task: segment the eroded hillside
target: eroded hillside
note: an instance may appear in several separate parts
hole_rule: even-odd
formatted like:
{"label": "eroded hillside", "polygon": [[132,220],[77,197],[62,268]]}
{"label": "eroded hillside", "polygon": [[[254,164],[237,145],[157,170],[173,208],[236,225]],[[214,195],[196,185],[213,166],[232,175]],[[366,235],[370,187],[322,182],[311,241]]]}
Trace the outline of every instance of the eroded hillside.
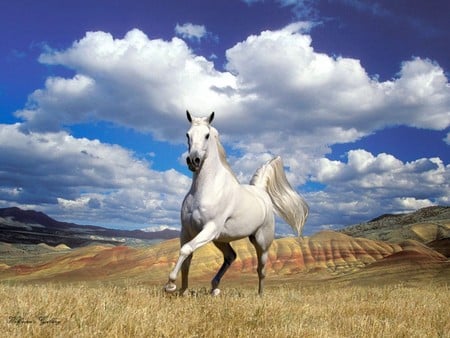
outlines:
{"label": "eroded hillside", "polygon": [[[388,272],[391,265],[397,268],[412,264],[426,268],[428,264],[448,273],[448,261],[444,256],[417,241],[409,240],[399,243],[389,243],[362,238],[356,238],[332,231],[322,231],[309,238],[284,238],[275,240],[271,248],[267,265],[268,278],[294,278],[298,276],[313,275],[317,278],[324,279],[345,276],[375,266],[382,267]],[[43,264],[6,266],[0,267],[0,278],[4,280],[25,281],[49,281],[113,280],[131,279],[152,283],[161,283],[165,281],[170,270],[174,265],[178,256],[179,244],[178,240],[174,239],[146,248],[90,246],[73,250]],[[192,279],[209,280],[222,263],[222,255],[211,243],[195,252],[191,267],[190,275]],[[239,278],[255,275],[256,263],[256,256],[253,245],[246,239],[232,243],[238,256],[226,278]]]}

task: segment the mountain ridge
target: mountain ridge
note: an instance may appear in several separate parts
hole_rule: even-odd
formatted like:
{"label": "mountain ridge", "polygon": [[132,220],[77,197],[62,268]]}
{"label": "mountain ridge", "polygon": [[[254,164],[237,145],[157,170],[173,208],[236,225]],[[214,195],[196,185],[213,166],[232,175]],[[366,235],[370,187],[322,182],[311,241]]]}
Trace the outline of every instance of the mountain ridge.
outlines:
{"label": "mountain ridge", "polygon": [[20,244],[38,244],[42,243],[53,246],[64,244],[72,248],[79,247],[96,243],[119,245],[169,239],[174,238],[179,236],[179,231],[170,229],[152,232],[147,232],[140,230],[130,230],[112,229],[104,227],[89,225],[81,225],[72,223],[57,221],[44,213],[32,210],[24,210],[17,207],[0,208],[0,242]]}

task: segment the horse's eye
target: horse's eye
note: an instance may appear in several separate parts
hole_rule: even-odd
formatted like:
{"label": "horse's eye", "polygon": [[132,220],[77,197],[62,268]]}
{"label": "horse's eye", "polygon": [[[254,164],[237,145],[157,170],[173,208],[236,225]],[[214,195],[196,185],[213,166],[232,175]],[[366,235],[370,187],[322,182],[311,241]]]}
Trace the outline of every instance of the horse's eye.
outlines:
{"label": "horse's eye", "polygon": [[204,137],[207,139],[209,139],[210,135],[209,133]]}

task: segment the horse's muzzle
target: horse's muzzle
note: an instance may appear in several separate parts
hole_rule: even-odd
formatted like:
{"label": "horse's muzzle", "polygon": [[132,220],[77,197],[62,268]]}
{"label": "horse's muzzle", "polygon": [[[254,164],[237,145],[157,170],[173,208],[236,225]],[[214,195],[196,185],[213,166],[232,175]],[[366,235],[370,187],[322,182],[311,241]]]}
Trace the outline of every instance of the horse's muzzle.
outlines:
{"label": "horse's muzzle", "polygon": [[190,157],[189,155],[186,159],[187,164],[190,171],[195,172],[199,170],[200,166],[200,162],[201,162],[199,158],[197,157],[195,157],[193,161]]}

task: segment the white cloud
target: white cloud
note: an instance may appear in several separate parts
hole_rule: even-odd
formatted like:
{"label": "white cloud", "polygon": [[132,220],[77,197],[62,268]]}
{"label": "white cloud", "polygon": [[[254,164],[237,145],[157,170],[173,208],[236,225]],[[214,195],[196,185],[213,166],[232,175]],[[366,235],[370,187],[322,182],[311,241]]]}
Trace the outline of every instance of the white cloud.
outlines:
{"label": "white cloud", "polygon": [[[430,60],[418,58],[404,62],[397,78],[383,82],[369,76],[357,59],[334,57],[313,51],[311,36],[302,33],[309,25],[301,22],[276,31],[265,31],[258,35],[250,36],[227,51],[229,73],[216,70],[213,64],[201,56],[196,56],[182,40],[174,38],[170,41],[149,38],[139,30],[132,30],[122,39],[115,39],[108,33],[92,32],[66,50],[42,54],[39,61],[49,64],[60,64],[75,70],[77,74],[72,79],[54,78],[47,79],[45,88],[33,92],[26,108],[16,114],[25,119],[25,126],[32,130],[55,130],[61,125],[94,120],[105,120],[152,133],[163,140],[171,140],[177,135],[181,141],[183,133],[179,131],[184,125],[184,112],[186,107],[199,114],[216,111],[222,132],[229,134],[231,143],[244,134],[253,140],[255,135],[267,139],[264,135],[279,132],[289,135],[293,142],[297,137],[315,139],[315,143],[330,144],[353,141],[378,129],[391,125],[403,125],[440,130],[450,125],[450,87],[442,69]],[[270,149],[274,144],[264,144]]]}
{"label": "white cloud", "polygon": [[[182,193],[175,189],[176,184],[166,181],[171,174],[184,189],[188,184],[185,177],[174,172],[154,173],[122,148],[98,144],[98,152],[92,154],[91,147],[94,141],[78,140],[58,131],[64,126],[82,122],[103,120],[151,133],[158,139],[179,142],[184,140],[186,107],[196,114],[216,113],[216,124],[224,140],[237,154],[230,159],[239,176],[245,181],[271,155],[281,155],[288,170],[288,178],[295,185],[304,184],[309,177],[328,186],[325,191],[307,194],[312,207],[312,220],[324,224],[333,224],[333,219],[323,218],[341,213],[342,217],[377,215],[378,211],[399,208],[398,199],[409,198],[437,203],[448,200],[448,167],[439,159],[422,159],[405,163],[388,154],[373,155],[363,150],[349,151],[347,163],[325,159],[330,145],[355,141],[387,126],[399,125],[442,130],[450,125],[450,87],[444,71],[439,65],[428,59],[416,58],[403,62],[397,75],[390,80],[382,82],[368,73],[357,59],[331,56],[314,50],[312,38],[306,33],[312,25],[301,21],[276,31],[266,31],[251,36],[227,50],[226,71],[217,70],[212,62],[194,53],[183,40],[176,37],[169,41],[151,38],[135,28],[120,39],[104,32],[90,32],[66,50],[46,52],[40,56],[40,62],[50,65],[63,65],[76,73],[72,78],[49,77],[43,88],[32,93],[26,107],[16,114],[25,120],[20,129],[32,132],[26,136],[15,134],[24,145],[31,141],[29,151],[37,150],[35,162],[55,163],[54,190],[49,189],[48,202],[57,200],[62,207],[83,210],[90,206],[92,211],[108,206],[117,214],[127,214],[120,208],[136,205],[137,210],[149,210],[164,225],[178,220],[178,208]],[[20,185],[4,187],[4,199],[20,194],[22,203],[34,203],[32,197],[45,195],[47,188],[42,177],[35,186],[30,185],[28,169],[19,166],[20,160],[31,165],[25,155],[13,166],[18,173],[9,173],[8,182],[28,182],[24,190]],[[55,145],[48,149],[37,141],[38,137],[50,138],[49,146],[57,136],[76,156],[62,155],[62,163],[50,157]],[[68,179],[83,182],[84,191],[79,182],[69,184],[60,177],[82,159],[91,166],[82,168],[81,176],[67,174]],[[118,155],[119,166],[130,160],[138,174],[114,167],[112,158]],[[107,159],[107,165],[93,159],[101,155]],[[3,151],[13,151],[15,145],[11,144]],[[79,149],[83,143],[89,143],[89,148]],[[105,171],[100,176],[96,171]]]}
{"label": "white cloud", "polygon": [[[430,60],[417,58],[403,63],[397,78],[383,82],[369,76],[357,59],[334,57],[313,50],[311,37],[295,29],[292,25],[277,31],[265,31],[258,35],[250,36],[227,51],[227,69],[236,77],[237,91],[241,98],[233,116],[224,123],[226,132],[239,134],[239,145],[259,142],[266,151],[284,156],[286,162],[291,162],[290,168],[304,178],[313,168],[306,163],[312,163],[311,159],[321,157],[329,151],[327,145],[354,141],[379,129],[394,125],[404,125],[422,128],[443,129],[450,125],[450,87],[442,69]],[[248,145],[245,150],[255,152]]]}
{"label": "white cloud", "polygon": [[162,226],[157,226],[140,229],[143,231],[150,232],[157,232],[165,230],[179,230],[179,228],[167,226],[168,225],[160,225]]}
{"label": "white cloud", "polygon": [[0,166],[0,174],[2,185],[0,192],[0,200],[18,203],[22,205],[38,205],[45,206],[52,215],[82,221],[90,218],[98,223],[122,225],[133,224],[147,225],[178,224],[179,204],[189,186],[189,179],[173,170],[159,172],[152,170],[146,162],[135,158],[132,153],[116,145],[103,144],[96,140],[78,139],[64,132],[52,133],[33,133],[25,134],[20,131],[20,124],[14,125],[0,125],[0,156],[2,160]]}
{"label": "white cloud", "polygon": [[423,192],[433,188],[438,190],[442,195],[446,195],[450,190],[446,189],[448,185],[450,172],[448,172],[449,166],[446,167],[440,158],[424,158],[409,162],[404,163],[393,156],[388,154],[382,153],[376,156],[362,149],[349,151],[347,164],[340,161],[332,161],[325,158],[320,159],[317,163],[315,180],[327,184],[335,182],[339,182],[342,184],[350,184],[354,187],[363,188],[382,188],[387,190],[398,191],[404,194],[409,190],[415,193]]}
{"label": "white cloud", "polygon": [[393,172],[402,168],[403,167],[403,163],[391,155],[382,153],[375,157],[370,153],[361,149],[353,150],[348,153],[348,161],[346,165],[340,161],[332,161],[325,158],[320,159],[318,163],[318,167],[316,172],[318,181],[326,183],[333,181],[339,181],[350,178],[358,180],[360,176],[364,176],[371,174],[383,173],[388,172]]}
{"label": "white cloud", "polygon": [[[28,121],[29,127],[39,129],[44,128],[51,131],[58,131],[61,126],[61,122],[69,123],[75,123],[79,121],[88,120],[90,115],[94,115],[96,98],[95,87],[95,81],[87,76],[77,74],[71,79],[56,77],[47,78],[45,85],[45,89],[36,90],[31,96],[31,101],[39,104],[35,106],[31,103],[28,108],[17,112],[16,115]],[[36,125],[33,121],[37,121]]]}
{"label": "white cloud", "polygon": [[362,149],[349,151],[347,162],[334,161],[324,158],[317,161],[316,174],[311,179],[326,185],[324,191],[311,193],[307,195],[315,207],[314,213],[320,224],[331,224],[337,220],[341,221],[341,225],[346,224],[344,220],[348,217],[348,222],[353,222],[357,219],[365,221],[380,214],[380,210],[386,210],[390,212],[404,212],[427,206],[439,204],[447,205],[450,198],[450,165],[446,165],[438,158],[424,158],[404,163],[391,155],[382,153],[376,156]]}
{"label": "white cloud", "polygon": [[448,108],[450,104],[450,88],[442,68],[430,61],[417,58],[403,63],[399,78],[384,82],[380,82],[368,75],[358,60],[340,57],[336,58],[314,51],[310,36],[287,29],[276,31],[266,31],[257,36],[251,36],[227,51],[228,69],[237,77],[238,91],[248,97],[245,111],[258,110],[258,117],[263,118],[270,126],[278,129],[288,121],[292,122],[290,125],[304,132],[326,127],[340,128],[345,131],[352,128],[365,133],[390,125],[401,124],[418,127],[440,129],[450,125],[450,117]]}
{"label": "white cloud", "polygon": [[395,201],[399,206],[400,209],[404,211],[414,211],[421,208],[428,207],[434,205],[430,200],[426,199],[418,199],[410,197],[406,197],[402,198],[396,198]]}
{"label": "white cloud", "polygon": [[150,39],[142,32],[136,29],[127,33],[123,39],[114,39],[110,34],[102,32],[88,32],[84,38],[74,43],[70,49],[42,54],[39,59],[42,63],[54,65],[59,64],[73,69],[78,73],[72,79],[60,78],[48,78],[45,87],[32,93],[26,108],[16,114],[26,120],[24,128],[39,131],[56,131],[62,125],[95,120],[105,120],[143,131],[151,131],[156,136],[167,140],[179,135],[181,141],[183,133],[178,132],[185,126],[184,112],[187,108],[193,111],[211,111],[216,109],[224,112],[231,99],[220,89],[235,88],[235,78],[229,73],[216,71],[212,63],[201,56],[195,56],[184,41],[176,37],[169,41]]}
{"label": "white cloud", "polygon": [[189,40],[195,40],[199,41],[203,38],[207,36],[207,31],[204,25],[197,25],[190,23],[186,23],[182,25],[177,24],[175,28],[175,31],[176,35],[180,36]]}

